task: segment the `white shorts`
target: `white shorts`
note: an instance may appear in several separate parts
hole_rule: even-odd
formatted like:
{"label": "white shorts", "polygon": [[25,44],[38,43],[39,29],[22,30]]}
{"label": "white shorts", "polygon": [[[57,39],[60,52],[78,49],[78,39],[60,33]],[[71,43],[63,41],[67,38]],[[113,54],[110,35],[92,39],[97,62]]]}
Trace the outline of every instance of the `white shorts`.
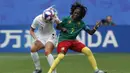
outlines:
{"label": "white shorts", "polygon": [[56,46],[57,40],[57,35],[53,33],[54,34],[49,35],[46,37],[42,38],[38,37],[38,40],[42,42],[43,46],[44,45],[48,42],[52,42],[54,46]]}

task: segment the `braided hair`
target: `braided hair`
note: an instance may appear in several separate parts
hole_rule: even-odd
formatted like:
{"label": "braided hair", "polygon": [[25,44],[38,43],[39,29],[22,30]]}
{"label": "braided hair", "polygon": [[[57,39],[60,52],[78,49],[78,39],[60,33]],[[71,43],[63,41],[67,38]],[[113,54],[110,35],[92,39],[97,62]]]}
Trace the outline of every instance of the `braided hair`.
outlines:
{"label": "braided hair", "polygon": [[75,10],[75,9],[79,8],[81,13],[78,19],[80,20],[85,16],[87,11],[87,7],[86,7],[78,2],[75,2],[73,5],[72,3],[70,15],[72,15]]}

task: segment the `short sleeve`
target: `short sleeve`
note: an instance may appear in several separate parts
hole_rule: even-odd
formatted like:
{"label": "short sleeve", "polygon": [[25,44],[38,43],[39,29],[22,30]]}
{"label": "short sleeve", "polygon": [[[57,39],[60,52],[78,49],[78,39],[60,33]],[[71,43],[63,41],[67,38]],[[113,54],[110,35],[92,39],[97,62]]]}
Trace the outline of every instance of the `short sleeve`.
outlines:
{"label": "short sleeve", "polygon": [[36,29],[37,25],[38,27],[38,22],[37,18],[35,18],[32,23],[31,27],[35,29]]}

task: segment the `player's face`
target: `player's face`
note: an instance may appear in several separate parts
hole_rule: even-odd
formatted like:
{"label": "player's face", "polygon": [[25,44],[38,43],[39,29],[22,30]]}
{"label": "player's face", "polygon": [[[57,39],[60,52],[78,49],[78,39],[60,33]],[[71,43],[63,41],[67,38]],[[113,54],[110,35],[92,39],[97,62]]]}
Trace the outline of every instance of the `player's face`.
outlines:
{"label": "player's face", "polygon": [[75,9],[72,15],[72,17],[74,20],[78,20],[79,16],[80,18],[81,11],[80,13],[80,8],[76,8],[78,9]]}

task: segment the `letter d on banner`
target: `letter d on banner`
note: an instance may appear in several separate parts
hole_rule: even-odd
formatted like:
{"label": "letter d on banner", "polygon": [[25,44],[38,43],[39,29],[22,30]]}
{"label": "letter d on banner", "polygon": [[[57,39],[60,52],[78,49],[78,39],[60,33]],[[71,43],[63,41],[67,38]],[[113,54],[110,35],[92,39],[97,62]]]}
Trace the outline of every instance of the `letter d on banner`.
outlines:
{"label": "letter d on banner", "polygon": [[99,31],[97,31],[93,34],[97,36],[97,42],[95,43],[92,42],[92,36],[90,35],[88,35],[88,47],[97,47],[101,44],[102,38],[102,37]]}

